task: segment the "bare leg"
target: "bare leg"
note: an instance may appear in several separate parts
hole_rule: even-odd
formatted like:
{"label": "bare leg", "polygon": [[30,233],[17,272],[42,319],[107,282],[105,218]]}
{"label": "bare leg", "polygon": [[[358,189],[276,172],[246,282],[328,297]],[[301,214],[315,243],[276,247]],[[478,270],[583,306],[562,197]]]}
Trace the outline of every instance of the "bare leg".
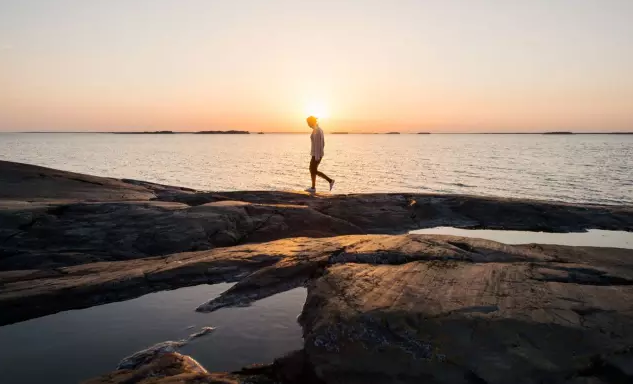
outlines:
{"label": "bare leg", "polygon": [[[329,182],[327,183],[331,183],[332,179],[328,177],[328,176],[323,173],[319,171],[317,171],[316,175],[317,175],[322,178],[326,180],[327,181]],[[314,182],[313,183],[314,185]]]}
{"label": "bare leg", "polygon": [[316,186],[316,178],[318,171],[317,172],[318,162],[314,159],[316,158],[312,157],[310,163],[310,171],[312,184],[312,188],[315,188]]}
{"label": "bare leg", "polygon": [[317,160],[313,157],[311,159],[310,165],[310,169],[312,184],[312,188],[315,188],[316,184],[316,176],[318,176],[324,179],[329,183],[333,182],[331,181],[333,180],[323,173],[317,170],[320,163],[321,159]]}

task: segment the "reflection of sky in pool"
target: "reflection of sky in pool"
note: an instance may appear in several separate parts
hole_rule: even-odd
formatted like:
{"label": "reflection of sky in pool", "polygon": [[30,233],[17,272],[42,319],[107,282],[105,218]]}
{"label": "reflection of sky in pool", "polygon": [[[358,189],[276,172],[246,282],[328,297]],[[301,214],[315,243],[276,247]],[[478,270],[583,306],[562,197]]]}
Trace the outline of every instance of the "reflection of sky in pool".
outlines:
{"label": "reflection of sky in pool", "polygon": [[206,326],[216,327],[215,332],[189,342],[181,351],[192,356],[210,371],[225,371],[238,369],[253,363],[267,363],[291,350],[300,349],[303,345],[301,329],[296,320],[302,309],[306,296],[306,289],[299,288],[267,298],[243,308],[225,308],[206,314],[195,312],[197,306],[217,296],[229,288],[230,284],[204,285],[154,293],[132,300],[107,304],[86,309],[69,311],[6,326],[0,328],[0,370],[2,383],[39,384],[46,382],[73,383],[114,370],[121,359],[137,351],[163,341],[184,339]]}
{"label": "reflection of sky in pool", "polygon": [[633,249],[633,233],[621,231],[589,230],[588,232],[574,233],[554,233],[538,232],[516,231],[492,230],[477,230],[463,229],[448,227],[437,227],[412,231],[409,233],[416,234],[428,234],[449,235],[476,238],[486,239],[508,244],[526,244],[531,243],[579,246],[612,247]]}

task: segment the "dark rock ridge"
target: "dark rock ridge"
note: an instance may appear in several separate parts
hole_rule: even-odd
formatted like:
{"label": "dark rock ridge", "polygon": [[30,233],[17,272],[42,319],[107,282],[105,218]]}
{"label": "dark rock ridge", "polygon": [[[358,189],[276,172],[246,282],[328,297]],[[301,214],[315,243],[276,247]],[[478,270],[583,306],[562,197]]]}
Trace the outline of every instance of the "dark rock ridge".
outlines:
{"label": "dark rock ridge", "polygon": [[173,347],[149,349],[124,362],[121,369],[88,382],[93,383],[395,383],[567,383],[633,383],[633,250],[529,244],[512,246],[485,240],[433,235],[388,235],[421,227],[448,225],[484,228],[565,231],[592,228],[633,230],[632,207],[580,205],[509,199],[445,195],[380,194],[313,197],[297,193],[263,192],[212,193],[129,180],[101,178],[0,161],[0,307],[0,325],[66,310],[133,298],[149,292],[205,283],[238,282],[221,296],[199,306],[197,311],[208,312],[231,306],[242,306],[300,285],[308,287],[308,297],[299,320],[304,332],[305,348],[264,366],[254,366],[235,373],[209,373],[191,358],[179,354]]}
{"label": "dark rock ridge", "polygon": [[228,130],[224,131],[201,131],[195,133],[197,134],[250,134],[250,132],[249,131],[231,130]]}
{"label": "dark rock ridge", "polygon": [[314,197],[306,194],[287,192],[199,192],[189,189],[131,180],[95,177],[21,164],[0,161],[0,271],[17,270],[45,270],[100,261],[119,261],[178,253],[302,236],[318,238],[354,234],[386,234],[403,233],[413,229],[444,225],[462,227],[560,232],[581,231],[587,228],[633,230],[633,209],[628,207],[583,205],[500,198],[451,195],[409,194],[327,195]]}

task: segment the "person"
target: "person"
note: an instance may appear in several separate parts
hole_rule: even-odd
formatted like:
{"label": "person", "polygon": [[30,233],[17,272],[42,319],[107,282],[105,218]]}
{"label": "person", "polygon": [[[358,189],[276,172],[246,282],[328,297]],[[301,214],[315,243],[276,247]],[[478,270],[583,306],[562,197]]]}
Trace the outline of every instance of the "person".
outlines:
{"label": "person", "polygon": [[316,193],[316,175],[324,179],[329,183],[330,192],[334,186],[335,180],[330,178],[322,172],[318,171],[318,167],[324,155],[324,148],[325,144],[323,131],[318,124],[317,118],[313,116],[309,116],[306,120],[309,127],[312,128],[311,141],[311,159],[309,168],[311,176],[312,186],[305,191],[311,193]]}

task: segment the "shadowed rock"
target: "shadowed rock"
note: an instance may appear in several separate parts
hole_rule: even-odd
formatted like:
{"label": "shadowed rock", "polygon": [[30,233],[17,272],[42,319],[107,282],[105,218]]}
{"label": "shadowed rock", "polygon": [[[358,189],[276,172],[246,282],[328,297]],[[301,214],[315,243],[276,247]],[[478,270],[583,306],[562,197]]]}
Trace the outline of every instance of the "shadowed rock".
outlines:
{"label": "shadowed rock", "polygon": [[486,240],[434,235],[377,235],[430,226],[447,225],[497,229],[576,231],[591,228],[633,231],[632,207],[597,206],[469,196],[413,194],[388,194],[317,196],[285,192],[203,192],[136,181],[101,178],[0,161],[0,207],[0,325],[66,310],[133,298],[149,292],[205,283],[237,282],[229,291],[197,308],[203,312],[244,305],[298,286],[308,286],[308,297],[299,320],[304,330],[305,348],[267,366],[252,367],[232,374],[209,374],[193,360],[166,348],[158,348],[130,359],[121,369],[90,383],[335,383],[340,384],[381,383],[619,383],[632,382],[633,306],[633,250],[549,245],[507,245]]}
{"label": "shadowed rock", "polygon": [[145,182],[138,182],[93,176],[63,171],[32,165],[4,161],[0,161],[0,199],[20,201],[54,201],[58,200],[71,201],[110,201],[133,200],[147,200],[161,196],[168,196],[172,194],[182,195],[194,191],[188,188],[174,187]]}
{"label": "shadowed rock", "polygon": [[220,246],[230,246],[248,242],[256,242],[279,238],[304,236],[321,237],[339,234],[361,233],[361,230],[350,224],[302,206],[293,207],[262,206],[239,202],[222,202],[193,207],[180,204],[155,201],[144,202],[76,203],[53,207],[40,205],[0,210],[2,233],[10,234],[0,243],[0,270],[53,268],[99,261],[116,261],[208,249]]}
{"label": "shadowed rock", "polygon": [[[390,383],[417,383],[425,381],[436,383],[526,383],[563,382],[571,376],[580,376],[597,356],[618,356],[633,344],[633,288],[629,282],[633,276],[631,251],[619,269],[584,264],[567,264],[574,255],[572,250],[565,260],[548,260],[536,254],[522,260],[474,262],[470,261],[414,261],[392,265],[374,265],[351,263],[332,266],[308,287],[308,297],[300,320],[304,330],[306,352],[318,376],[327,382],[338,382],[336,378],[354,376],[353,380],[343,382]],[[588,276],[610,276],[610,284],[599,284],[579,278],[543,279],[543,270],[577,270]],[[624,368],[621,377],[633,378]],[[609,254],[607,249],[593,249],[598,252]]]}
{"label": "shadowed rock", "polygon": [[633,212],[632,208],[553,203],[525,200],[468,196],[408,194],[331,195],[313,197],[305,194],[284,192],[242,192],[210,193],[137,181],[94,177],[16,163],[0,162],[0,255],[0,270],[33,269],[48,269],[101,261],[114,261],[163,255],[301,236],[318,237],[370,233],[401,233],[415,228],[445,225],[498,229],[554,231],[577,231],[590,228],[633,230]]}

